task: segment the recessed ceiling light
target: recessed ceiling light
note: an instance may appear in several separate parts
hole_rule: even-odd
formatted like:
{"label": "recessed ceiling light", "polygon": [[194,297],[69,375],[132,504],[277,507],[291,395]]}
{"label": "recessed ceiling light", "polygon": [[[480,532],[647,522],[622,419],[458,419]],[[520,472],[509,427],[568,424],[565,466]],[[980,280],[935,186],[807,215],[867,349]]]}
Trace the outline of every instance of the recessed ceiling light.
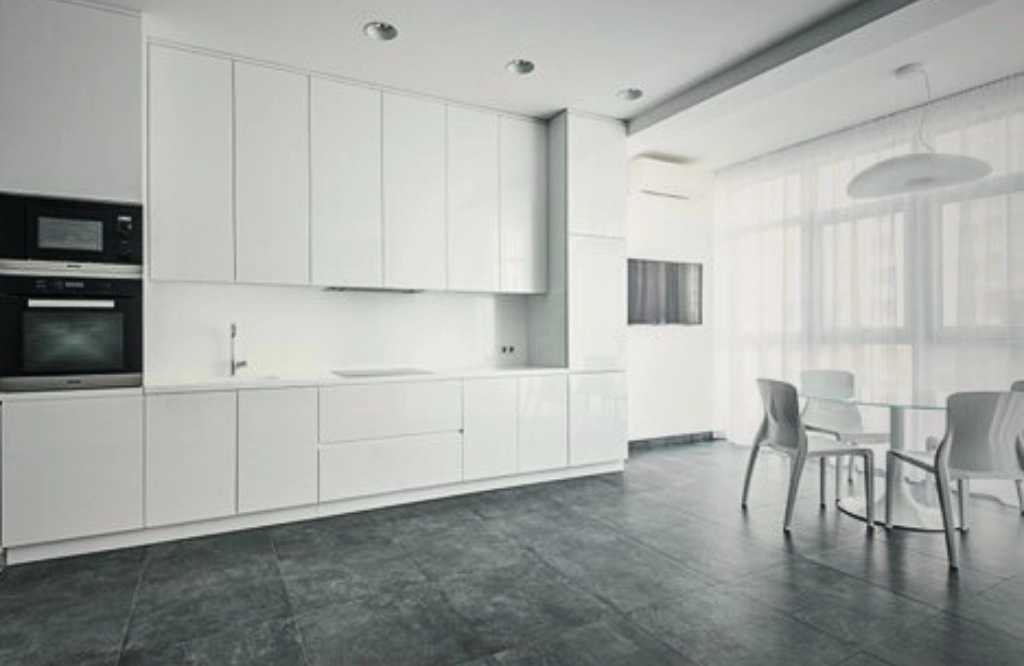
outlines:
{"label": "recessed ceiling light", "polygon": [[528,60],[522,59],[514,59],[506,64],[506,69],[511,73],[519,75],[526,75],[532,73],[535,69],[534,63]]}
{"label": "recessed ceiling light", "polygon": [[617,96],[622,99],[629,101],[634,101],[640,99],[644,94],[643,90],[636,88],[626,88],[618,91]]}
{"label": "recessed ceiling light", "polygon": [[373,21],[364,25],[363,30],[366,35],[371,38],[380,41],[390,41],[394,39],[398,36],[398,29],[392,24],[380,21]]}

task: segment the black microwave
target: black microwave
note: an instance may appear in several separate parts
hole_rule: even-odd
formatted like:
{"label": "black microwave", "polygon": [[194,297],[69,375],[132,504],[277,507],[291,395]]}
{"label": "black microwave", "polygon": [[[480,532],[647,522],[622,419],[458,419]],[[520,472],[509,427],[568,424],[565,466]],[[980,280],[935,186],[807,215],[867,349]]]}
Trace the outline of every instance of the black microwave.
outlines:
{"label": "black microwave", "polygon": [[141,274],[143,252],[142,207],[137,204],[54,198],[0,193],[0,269],[13,269],[35,273],[60,272],[79,268],[82,263],[94,269],[99,265],[109,273]]}

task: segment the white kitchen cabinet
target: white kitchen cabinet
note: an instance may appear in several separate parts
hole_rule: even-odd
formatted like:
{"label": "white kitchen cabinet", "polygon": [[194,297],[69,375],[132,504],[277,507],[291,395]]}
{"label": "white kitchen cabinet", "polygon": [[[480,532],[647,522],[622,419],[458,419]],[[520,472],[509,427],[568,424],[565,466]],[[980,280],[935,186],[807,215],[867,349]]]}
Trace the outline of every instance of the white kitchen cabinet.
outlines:
{"label": "white kitchen cabinet", "polygon": [[423,99],[388,93],[383,94],[384,283],[387,288],[443,290],[447,285],[446,186],[446,109],[441,103]]}
{"label": "white kitchen cabinet", "polygon": [[44,1],[0,0],[0,191],[133,202],[142,201],[142,29],[140,16],[79,3]]}
{"label": "white kitchen cabinet", "polygon": [[625,128],[621,122],[569,114],[568,122],[567,145],[567,216],[569,233],[625,238],[627,210],[628,174]]}
{"label": "white kitchen cabinet", "polygon": [[121,397],[20,400],[5,402],[2,407],[2,434],[3,546],[11,547],[105,534],[141,528],[143,524],[143,399],[140,395]]}
{"label": "white kitchen cabinet", "polygon": [[499,288],[499,122],[496,114],[456,107],[447,107],[447,233],[448,290],[497,292]]}
{"label": "white kitchen cabinet", "polygon": [[570,392],[569,461],[571,465],[576,466],[624,460],[628,455],[627,412],[627,386],[625,373],[597,373],[593,374],[574,374],[570,376]]}
{"label": "white kitchen cabinet", "polygon": [[569,369],[589,371],[625,369],[627,341],[627,267],[625,240],[587,236],[574,236],[569,239],[568,263],[569,305]]}
{"label": "white kitchen cabinet", "polygon": [[536,121],[502,117],[500,123],[500,291],[508,293],[543,293],[547,290],[548,256],[547,171],[547,130],[544,124]]}
{"label": "white kitchen cabinet", "polygon": [[561,374],[539,376],[521,377],[518,381],[518,472],[525,473],[562,468],[568,465],[568,396],[567,375]]}
{"label": "white kitchen cabinet", "polygon": [[280,284],[309,284],[309,78],[298,74],[245,63],[235,63],[235,185],[236,207],[236,278],[238,282]]}
{"label": "white kitchen cabinet", "polygon": [[317,389],[313,387],[240,391],[238,397],[238,513],[255,512],[313,504],[317,502]]}
{"label": "white kitchen cabinet", "polygon": [[458,431],[381,440],[370,440],[324,445],[319,448],[319,496],[321,503],[363,496],[457,483],[462,480],[462,439]]}
{"label": "white kitchen cabinet", "polygon": [[370,89],[312,77],[310,94],[311,106],[311,267],[313,284],[372,288],[383,286],[383,254],[381,108],[381,92]]}
{"label": "white kitchen cabinet", "polygon": [[387,382],[324,387],[320,391],[320,442],[333,442],[394,437],[407,435],[461,430],[462,424],[462,386],[459,380],[413,382]]}
{"label": "white kitchen cabinet", "polygon": [[471,480],[511,475],[516,473],[518,466],[517,442],[518,438],[518,388],[516,378],[467,379],[464,384],[464,480]]}
{"label": "white kitchen cabinet", "polygon": [[145,451],[146,527],[184,523],[229,516],[236,514],[237,420],[237,395],[233,392],[200,393],[151,395],[146,397],[146,446]]}
{"label": "white kitchen cabinet", "polygon": [[229,282],[234,281],[235,261],[233,177],[233,123],[232,64],[228,60],[152,44],[149,48],[148,163],[148,223],[150,276],[154,279]]}

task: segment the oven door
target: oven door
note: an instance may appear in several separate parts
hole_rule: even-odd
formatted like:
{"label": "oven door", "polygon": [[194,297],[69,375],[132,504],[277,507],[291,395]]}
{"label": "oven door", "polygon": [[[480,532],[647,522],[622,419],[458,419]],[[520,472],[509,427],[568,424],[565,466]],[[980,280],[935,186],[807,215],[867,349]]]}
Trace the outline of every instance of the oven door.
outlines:
{"label": "oven door", "polygon": [[0,355],[0,391],[22,391],[141,386],[141,325],[140,298],[120,296],[72,297],[7,295],[0,298],[5,329],[0,333],[6,351]]}

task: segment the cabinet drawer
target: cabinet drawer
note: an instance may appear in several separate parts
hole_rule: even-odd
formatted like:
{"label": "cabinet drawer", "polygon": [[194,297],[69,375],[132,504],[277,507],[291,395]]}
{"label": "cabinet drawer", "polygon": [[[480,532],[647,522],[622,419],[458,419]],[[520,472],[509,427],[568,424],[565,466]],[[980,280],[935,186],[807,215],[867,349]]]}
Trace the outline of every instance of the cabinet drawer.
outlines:
{"label": "cabinet drawer", "polygon": [[444,381],[368,384],[323,388],[320,392],[320,442],[336,442],[394,437],[417,434],[459,431],[462,426],[462,406],[461,381]]}
{"label": "cabinet drawer", "polygon": [[370,440],[321,446],[319,453],[319,498],[322,503],[356,497],[460,482],[462,478],[462,436],[453,432],[382,440]]}

